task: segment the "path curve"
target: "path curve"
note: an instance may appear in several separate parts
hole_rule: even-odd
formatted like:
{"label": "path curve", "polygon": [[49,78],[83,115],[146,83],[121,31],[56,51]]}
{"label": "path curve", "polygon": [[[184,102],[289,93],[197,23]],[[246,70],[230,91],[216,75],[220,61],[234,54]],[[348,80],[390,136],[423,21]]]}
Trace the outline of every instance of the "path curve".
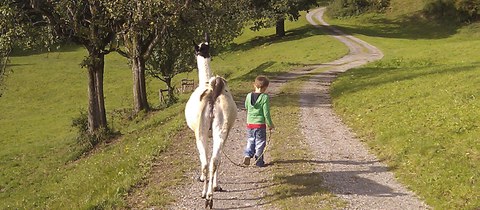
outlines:
{"label": "path curve", "polygon": [[388,171],[388,167],[371,154],[368,150],[332,110],[331,99],[329,93],[330,85],[338,73],[360,66],[369,62],[381,59],[383,55],[379,49],[355,37],[348,35],[328,25],[322,18],[325,8],[319,8],[307,14],[307,20],[313,25],[320,27],[313,19],[319,20],[320,24],[331,29],[332,36],[345,44],[350,50],[349,54],[336,61],[324,64],[329,70],[313,76],[302,89],[301,93],[302,133],[307,137],[316,162],[321,163],[314,172],[321,174],[324,180],[324,185],[333,193],[348,202],[346,209],[426,209],[430,208],[417,198],[414,194],[396,181],[393,173]]}
{"label": "path curve", "polygon": [[[301,92],[302,130],[312,148],[315,161],[321,163],[313,173],[317,173],[324,178],[325,186],[341,198],[345,199],[349,204],[347,209],[426,209],[430,208],[420,201],[410,192],[396,182],[392,173],[372,155],[368,151],[332,111],[330,97],[328,93],[329,86],[338,73],[382,58],[383,54],[375,47],[357,38],[347,35],[336,29],[329,26],[322,18],[325,8],[320,8],[307,13],[307,19],[313,26],[331,28],[331,35],[347,45],[350,50],[349,54],[335,61],[318,65],[311,65],[271,79],[269,94],[274,96],[286,82],[304,74],[310,74],[311,70],[321,67],[329,68],[328,71],[314,76],[306,84]],[[224,148],[222,163],[220,167],[219,185],[227,191],[214,193],[214,209],[277,209],[265,200],[269,197],[268,190],[272,185],[271,168],[240,168],[225,158],[225,154],[235,162],[241,162],[245,135],[246,114],[244,110],[239,110],[237,119]],[[170,190],[177,201],[166,208],[171,209],[201,209],[205,200],[200,198],[202,183],[195,181],[198,176],[199,167],[195,166],[195,170],[187,172],[188,181]],[[197,156],[196,147],[190,149],[192,155]],[[315,23],[314,19],[318,20],[322,26]],[[271,160],[267,152],[266,159]]]}

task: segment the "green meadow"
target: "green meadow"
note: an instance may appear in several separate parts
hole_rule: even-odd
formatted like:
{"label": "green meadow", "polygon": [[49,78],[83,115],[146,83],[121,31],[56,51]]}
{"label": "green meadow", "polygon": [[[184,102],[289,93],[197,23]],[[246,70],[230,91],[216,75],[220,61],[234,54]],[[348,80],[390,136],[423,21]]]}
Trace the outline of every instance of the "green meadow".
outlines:
{"label": "green meadow", "polygon": [[382,60],[344,73],[334,82],[332,93],[335,109],[347,123],[375,152],[381,159],[386,161],[399,179],[435,209],[478,209],[480,205],[480,123],[480,76],[480,58],[477,54],[480,50],[480,24],[463,25],[452,22],[438,23],[419,17],[420,2],[416,1],[399,1],[392,1],[392,10],[383,14],[369,14],[354,18],[326,21],[347,33],[358,37],[378,47],[384,52],[385,56]]}
{"label": "green meadow", "polygon": [[[334,109],[379,158],[387,162],[400,181],[435,209],[476,209],[480,207],[480,99],[480,57],[480,23],[464,25],[452,22],[440,23],[424,19],[419,13],[424,1],[404,0],[392,0],[390,8],[385,14],[368,14],[353,18],[327,19],[330,24],[349,34],[356,36],[380,48],[385,55],[383,59],[341,74],[332,87]],[[6,89],[0,101],[0,209],[84,209],[127,208],[126,198],[131,189],[148,175],[154,160],[168,150],[175,141],[175,135],[186,130],[182,112],[188,94],[181,95],[179,103],[167,108],[158,101],[158,89],[165,87],[159,80],[147,78],[149,102],[155,110],[132,119],[128,117],[132,104],[132,76],[127,60],[116,54],[109,54],[106,59],[105,78],[105,100],[109,125],[121,134],[110,142],[102,144],[88,154],[78,157],[75,128],[71,127],[72,119],[87,109],[87,73],[79,64],[87,53],[80,46],[66,45],[52,52],[16,52],[11,59],[5,81]],[[237,100],[243,100],[244,94],[251,90],[251,82],[259,73],[272,77],[301,66],[331,61],[347,53],[347,48],[337,41],[311,26],[302,17],[298,22],[286,22],[287,36],[281,39],[274,38],[274,28],[253,32],[247,29],[225,50],[212,58],[213,73],[226,77]],[[300,207],[309,208],[310,203],[324,203],[325,209],[343,206],[325,190],[314,187],[322,180],[311,174],[309,165],[297,165],[292,168],[274,168],[274,187],[270,193],[272,202],[285,209]],[[301,134],[282,127],[281,122],[298,122],[298,90],[294,88],[299,86],[304,78],[287,83],[278,98],[272,100],[274,122],[279,122],[274,139],[302,139]],[[271,151],[273,161],[284,161],[285,157],[281,147],[292,146],[289,156],[309,159],[308,147],[278,140]],[[159,198],[158,194],[166,194],[165,189],[156,189],[148,202],[161,206],[174,199],[167,196]],[[177,85],[182,78],[196,78],[196,71],[179,75],[174,80]],[[275,103],[287,102],[287,106],[275,108]],[[180,166],[172,171],[179,173],[188,166]]]}
{"label": "green meadow", "polygon": [[[180,95],[180,102],[166,109],[158,100],[158,89],[165,87],[157,80],[148,78],[148,92],[150,104],[157,109],[153,112],[129,120],[128,113],[132,106],[132,79],[127,60],[116,54],[110,54],[106,57],[105,78],[105,100],[109,125],[122,134],[110,142],[102,144],[93,151],[78,158],[76,148],[76,130],[71,126],[73,118],[78,117],[87,107],[87,73],[79,64],[86,54],[82,47],[66,45],[53,52],[18,52],[14,54],[7,69],[9,73],[5,80],[6,90],[0,100],[0,167],[0,209],[58,209],[125,208],[127,204],[125,199],[130,189],[142,180],[148,173],[154,159],[169,149],[170,144],[175,143],[174,135],[186,129],[183,117],[183,110],[188,94]],[[254,77],[259,74],[273,76],[303,65],[330,61],[347,53],[347,48],[308,24],[304,19],[286,23],[287,35],[284,39],[278,39],[273,36],[274,28],[253,32],[247,29],[227,50],[214,57],[212,64],[214,73],[226,77],[232,90],[238,99],[243,98],[243,93],[250,91],[251,83]],[[196,71],[179,75],[175,79],[177,85],[181,78],[196,78]],[[172,198],[165,198],[167,203]],[[322,43],[317,45],[311,43]]]}

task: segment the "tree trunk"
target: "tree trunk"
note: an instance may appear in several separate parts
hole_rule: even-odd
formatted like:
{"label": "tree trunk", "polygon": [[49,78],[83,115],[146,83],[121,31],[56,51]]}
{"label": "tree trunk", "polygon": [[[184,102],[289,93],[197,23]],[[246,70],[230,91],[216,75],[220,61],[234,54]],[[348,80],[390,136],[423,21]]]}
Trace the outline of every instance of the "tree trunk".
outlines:
{"label": "tree trunk", "polygon": [[145,74],[145,62],[141,56],[140,56],[133,58],[132,66],[133,78],[133,86],[134,108],[136,113],[137,113],[143,110],[148,111],[149,107],[147,99],[146,89]]}
{"label": "tree trunk", "polygon": [[88,88],[89,96],[88,119],[88,130],[90,134],[94,134],[96,132],[100,129],[107,129],[107,124],[106,115],[104,102],[103,85],[104,61],[104,55],[98,50],[89,50],[89,55],[87,67],[88,69]]}
{"label": "tree trunk", "polygon": [[103,86],[104,82],[104,55],[100,54],[98,59],[98,63],[95,64],[96,66],[97,71],[95,72],[96,74],[96,84],[97,88],[96,88],[98,99],[97,97],[98,103],[99,114],[100,126],[102,128],[107,128],[107,123],[105,106],[104,97],[104,90]]}
{"label": "tree trunk", "polygon": [[142,47],[138,35],[134,35],[132,44],[134,45],[134,49],[132,53],[132,63],[133,85],[134,111],[137,113],[143,110],[148,111],[149,107],[147,99],[146,87],[145,74],[145,61],[142,55],[143,53]]}
{"label": "tree trunk", "polygon": [[88,130],[90,134],[94,133],[98,130],[99,126],[99,122],[98,118],[99,114],[98,107],[98,101],[96,95],[97,94],[96,87],[96,83],[95,70],[92,65],[91,67],[89,64],[88,69],[88,93],[89,97],[88,110]]}
{"label": "tree trunk", "polygon": [[284,20],[285,22],[284,18],[281,18],[277,20],[276,25],[276,35],[277,37],[281,37],[285,36],[285,31]]}
{"label": "tree trunk", "polygon": [[1,61],[0,66],[0,96],[1,98],[3,94],[3,90],[4,90],[2,86],[3,85],[3,81],[5,74],[6,68],[8,61],[8,55],[3,57],[1,55],[0,58],[0,63]]}
{"label": "tree trunk", "polygon": [[172,78],[166,78],[165,82],[167,86],[168,92],[168,101],[169,103],[167,104],[173,104],[175,102],[174,89],[171,83]]}

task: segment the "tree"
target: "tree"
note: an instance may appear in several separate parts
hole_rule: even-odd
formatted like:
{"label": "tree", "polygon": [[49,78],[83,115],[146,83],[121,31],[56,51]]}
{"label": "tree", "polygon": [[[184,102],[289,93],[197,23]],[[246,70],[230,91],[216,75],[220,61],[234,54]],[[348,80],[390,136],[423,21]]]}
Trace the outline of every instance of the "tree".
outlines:
{"label": "tree", "polygon": [[107,129],[107,123],[104,99],[103,87],[104,65],[104,56],[112,51],[108,49],[118,30],[118,22],[115,21],[114,14],[108,11],[112,11],[108,0],[79,0],[75,1],[67,0],[24,0],[17,2],[24,13],[28,16],[31,21],[37,18],[42,18],[36,24],[45,26],[51,28],[51,35],[60,39],[79,44],[84,46],[88,52],[88,56],[83,61],[81,66],[87,68],[88,76],[88,93],[89,97],[88,108],[88,132],[93,135],[100,131]]}
{"label": "tree", "polygon": [[199,35],[207,32],[212,34],[212,43],[219,48],[223,47],[229,43],[236,37],[241,34],[244,24],[248,19],[244,11],[246,11],[244,0],[237,1],[221,0],[206,0],[202,1],[193,1],[188,4],[184,4],[183,9],[177,10],[165,19],[160,39],[157,44],[153,49],[150,57],[147,61],[147,70],[148,74],[155,78],[159,79],[165,83],[168,89],[168,104],[176,102],[173,92],[172,80],[174,76],[182,72],[191,71],[194,67],[192,40],[198,39]]}
{"label": "tree", "polygon": [[[129,59],[132,67],[134,108],[135,114],[143,110],[148,111],[149,107],[147,99],[145,76],[145,70],[146,62],[149,58],[153,49],[161,39],[165,39],[164,34],[166,30],[170,25],[169,23],[178,19],[180,12],[187,7],[190,0],[169,1],[131,0],[126,0],[122,1],[116,1],[123,4],[117,4],[116,14],[123,22],[121,35],[123,42],[123,46],[125,50],[117,49],[120,54]],[[122,5],[120,8],[118,5]]]}
{"label": "tree", "polygon": [[262,28],[266,28],[275,25],[276,27],[276,34],[279,38],[285,36],[285,31],[284,22],[286,18],[292,21],[297,20],[300,16],[300,11],[305,11],[311,8],[312,6],[317,5],[317,0],[252,0],[251,5],[251,9],[254,22],[253,30],[258,30]]}
{"label": "tree", "polygon": [[53,37],[49,35],[50,27],[36,26],[35,23],[40,20],[40,17],[28,17],[21,13],[21,8],[22,4],[21,4],[7,0],[0,0],[0,26],[0,98],[4,89],[3,82],[4,78],[7,74],[6,69],[9,59],[10,54],[14,48],[25,50],[38,49],[36,48],[49,47],[53,42]]}
{"label": "tree", "polygon": [[167,23],[167,27],[164,31],[162,38],[152,52],[151,58],[147,62],[147,70],[148,74],[155,78],[159,79],[165,83],[168,89],[169,104],[173,103],[175,99],[173,92],[172,80],[174,76],[182,72],[191,71],[194,67],[192,40],[196,40],[205,33],[211,34],[212,40],[209,44],[221,48],[229,43],[236,37],[241,34],[244,25],[247,20],[245,11],[247,11],[245,0],[236,1],[222,0],[205,0],[203,1],[192,1],[187,8],[178,13],[178,18],[172,19]]}
{"label": "tree", "polygon": [[166,31],[165,38],[160,41],[153,51],[150,60],[147,61],[147,72],[149,75],[162,81],[166,84],[168,91],[168,99],[167,104],[172,104],[176,102],[176,98],[174,95],[174,87],[172,84],[172,80],[174,76],[180,73],[190,71],[193,67],[192,53],[182,53],[191,50],[192,46],[188,41],[175,35],[176,33],[172,31],[168,30]]}

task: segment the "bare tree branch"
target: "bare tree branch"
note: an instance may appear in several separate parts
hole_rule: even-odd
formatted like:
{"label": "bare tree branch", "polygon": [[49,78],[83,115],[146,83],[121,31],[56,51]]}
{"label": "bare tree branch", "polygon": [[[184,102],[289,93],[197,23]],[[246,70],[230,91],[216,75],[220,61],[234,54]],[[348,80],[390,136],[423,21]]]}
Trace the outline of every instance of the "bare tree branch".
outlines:
{"label": "bare tree branch", "polygon": [[153,49],[157,44],[160,40],[160,39],[167,29],[166,25],[163,25],[161,30],[159,33],[157,29],[155,35],[155,36],[146,49],[142,56],[146,61],[150,55]]}

